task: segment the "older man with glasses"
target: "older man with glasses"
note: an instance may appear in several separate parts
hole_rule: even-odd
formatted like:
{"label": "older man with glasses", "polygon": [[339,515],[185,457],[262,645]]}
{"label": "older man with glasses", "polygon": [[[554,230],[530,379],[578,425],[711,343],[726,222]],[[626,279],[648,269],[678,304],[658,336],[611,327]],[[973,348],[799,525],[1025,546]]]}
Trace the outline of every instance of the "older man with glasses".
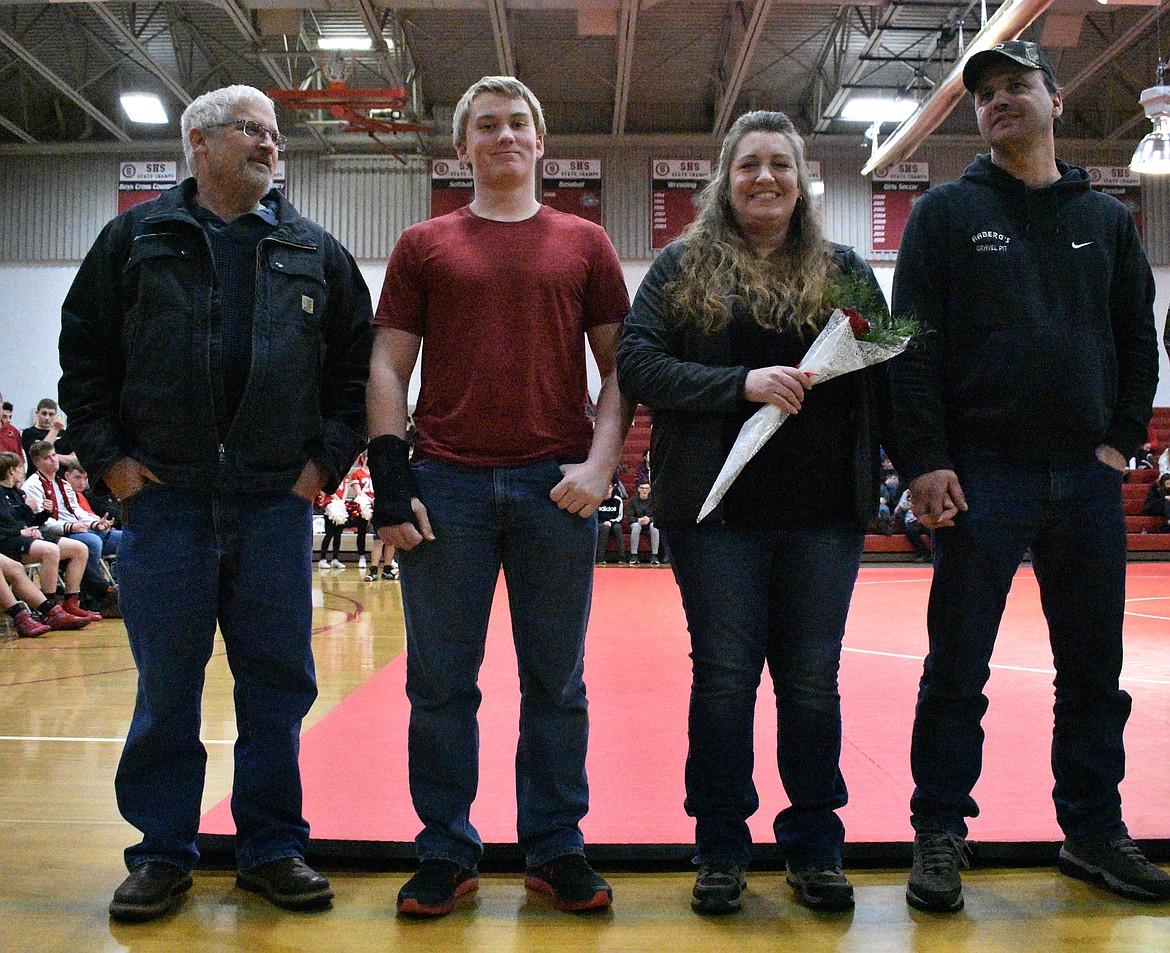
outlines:
{"label": "older man with glasses", "polygon": [[364,399],[370,348],[371,297],[352,257],[333,237],[298,213],[272,185],[278,154],[285,146],[270,99],[252,87],[232,86],[199,96],[182,115],[182,136],[192,178],[107,224],[82,266],[63,307],[60,396],[80,460],[123,501],[128,514],[119,559],[121,606],[139,676],[136,706],[115,782],[120,811],[144,836],[125,852],[130,875],[114,894],[109,914],[121,921],[151,920],[177,904],[192,884],[206,757],[199,735],[202,682],[219,626],[234,679],[237,726],[233,804],[240,886],[290,910],[327,906],[333,895],[328,882],[303,862],[310,830],[303,817],[298,755],[301,722],[317,695],[311,644],[311,502],[322,488],[333,491],[365,443]]}

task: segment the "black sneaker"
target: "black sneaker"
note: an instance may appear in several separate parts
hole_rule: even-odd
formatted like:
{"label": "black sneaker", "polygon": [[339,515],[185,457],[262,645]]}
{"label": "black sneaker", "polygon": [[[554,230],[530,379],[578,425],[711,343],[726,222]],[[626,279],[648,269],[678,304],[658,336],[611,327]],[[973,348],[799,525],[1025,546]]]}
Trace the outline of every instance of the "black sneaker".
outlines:
{"label": "black sneaker", "polygon": [[738,911],[742,904],[742,893],[746,886],[745,868],[731,861],[713,861],[701,864],[692,893],[691,906],[696,912],[704,914],[724,914]]}
{"label": "black sneaker", "polygon": [[392,563],[384,567],[382,571],[382,578],[385,580],[395,580],[399,578],[399,571],[396,563]]}
{"label": "black sneaker", "polygon": [[788,884],[793,888],[796,898],[805,905],[815,910],[834,911],[842,911],[854,908],[854,892],[852,886],[839,865],[825,862],[794,870],[790,865],[787,869],[786,878]]}
{"label": "black sneaker", "polygon": [[556,908],[570,912],[576,912],[606,909],[612,904],[612,889],[606,881],[595,873],[581,854],[566,854],[554,858],[542,866],[527,868],[524,883],[526,887],[551,896]]}
{"label": "black sneaker", "polygon": [[440,916],[451,912],[457,898],[475,890],[478,885],[478,870],[467,869],[452,861],[441,859],[422,860],[419,870],[401,889],[397,898],[397,913],[418,916]]}
{"label": "black sneaker", "polygon": [[124,922],[142,922],[157,918],[179,903],[185,893],[192,885],[192,874],[175,865],[160,861],[149,861],[135,868],[117,889],[109,906],[109,914],[113,919]]}
{"label": "black sneaker", "polygon": [[916,833],[913,848],[913,866],[908,881],[906,900],[911,907],[930,912],[955,912],[963,907],[962,887],[959,869],[969,867],[969,847],[962,837],[947,831],[928,830]]}
{"label": "black sneaker", "polygon": [[1122,835],[1106,839],[1093,841],[1079,841],[1069,838],[1065,840],[1059,855],[1058,868],[1064,874],[1084,880],[1103,884],[1106,888],[1124,897],[1145,900],[1170,900],[1170,875],[1149,861],[1129,836]]}

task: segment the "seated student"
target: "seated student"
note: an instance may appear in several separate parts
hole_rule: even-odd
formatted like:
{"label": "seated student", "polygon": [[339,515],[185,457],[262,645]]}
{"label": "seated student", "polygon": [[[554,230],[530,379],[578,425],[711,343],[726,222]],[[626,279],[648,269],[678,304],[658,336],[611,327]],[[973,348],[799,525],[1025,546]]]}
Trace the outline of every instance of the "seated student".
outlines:
{"label": "seated student", "polygon": [[911,506],[910,497],[910,490],[905,490],[902,495],[893,513],[895,524],[901,525],[905,534],[915,551],[917,558],[923,561],[929,561],[931,557],[931,547],[929,541],[931,537],[931,530],[917,519]]}
{"label": "seated student", "polygon": [[[30,508],[20,490],[24,475],[21,460],[14,454],[0,451],[0,554],[21,566],[25,560],[40,563],[39,578],[42,593],[33,607],[39,621],[53,629],[66,630],[78,629],[101,617],[81,609],[78,599],[79,588],[89,554],[83,543],[68,539],[55,543],[43,538],[38,527],[50,518],[47,509],[36,513]],[[62,559],[69,560],[64,577],[65,597],[58,601],[58,568]]]}
{"label": "seated student", "polygon": [[80,505],[73,489],[60,475],[60,460],[52,444],[46,441],[38,441],[29,448],[29,458],[34,470],[24,485],[24,492],[32,504],[39,508],[48,500],[50,517],[44,524],[44,534],[49,539],[70,538],[82,543],[89,549],[89,557],[83,579],[83,592],[99,606],[106,605],[112,616],[117,593],[102,571],[101,557],[116,555],[123,532],[112,528],[112,520],[86,512]]}
{"label": "seated student", "polygon": [[0,607],[11,617],[19,638],[38,638],[51,630],[51,626],[40,621],[33,613],[29,605],[38,606],[45,603],[45,598],[29,578],[22,563],[0,554]]}
{"label": "seated student", "polygon": [[624,536],[623,523],[624,505],[621,497],[616,494],[614,484],[610,482],[607,498],[597,508],[598,538],[596,563],[607,562],[606,553],[611,532],[615,540],[617,563],[624,561]]}
{"label": "seated student", "polygon": [[66,482],[73,488],[79,505],[88,514],[111,520],[114,528],[121,529],[120,521],[118,517],[121,508],[116,498],[98,491],[90,485],[87,472],[79,462],[66,462],[61,465],[61,472]]}
{"label": "seated student", "polygon": [[8,452],[17,455],[21,462],[22,466],[25,466],[25,456],[20,431],[12,424],[13,406],[11,402],[3,401],[0,413],[0,452]]}
{"label": "seated student", "polygon": [[[27,458],[33,442],[45,441],[53,445],[61,461],[75,461],[76,457],[65,431],[65,422],[59,417],[57,404],[52,398],[43,398],[38,403],[35,417],[36,423],[22,431],[22,444]],[[29,458],[26,472],[31,475],[34,464]]]}
{"label": "seated student", "polygon": [[[1161,517],[1170,524],[1170,473],[1162,473],[1156,481],[1151,484],[1142,510],[1143,515]],[[1160,528],[1159,532],[1170,531],[1170,525]]]}
{"label": "seated student", "polygon": [[651,543],[651,556],[650,565],[655,566],[660,565],[659,555],[660,534],[653,522],[653,507],[651,495],[651,486],[649,482],[638,483],[636,494],[629,502],[628,510],[630,527],[630,565],[639,564],[639,547],[641,534],[644,528],[648,529]]}

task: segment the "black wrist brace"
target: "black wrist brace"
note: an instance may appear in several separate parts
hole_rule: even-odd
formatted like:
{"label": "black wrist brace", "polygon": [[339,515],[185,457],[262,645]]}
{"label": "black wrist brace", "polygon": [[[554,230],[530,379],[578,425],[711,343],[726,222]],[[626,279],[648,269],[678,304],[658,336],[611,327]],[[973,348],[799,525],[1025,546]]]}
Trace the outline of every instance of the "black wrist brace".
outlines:
{"label": "black wrist brace", "polygon": [[409,444],[403,439],[393,435],[382,435],[370,440],[367,449],[367,459],[374,492],[373,510],[371,523],[375,531],[383,527],[409,523],[417,525],[411,505],[411,499],[418,494],[409,463]]}

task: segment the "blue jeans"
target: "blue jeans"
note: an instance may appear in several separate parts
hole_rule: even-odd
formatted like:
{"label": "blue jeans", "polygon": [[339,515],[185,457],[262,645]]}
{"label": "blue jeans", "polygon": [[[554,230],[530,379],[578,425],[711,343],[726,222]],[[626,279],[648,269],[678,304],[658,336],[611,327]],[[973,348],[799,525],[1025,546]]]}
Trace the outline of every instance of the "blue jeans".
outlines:
{"label": "blue jeans", "polygon": [[760,807],[754,780],[754,709],[763,666],[767,663],[775,690],[778,717],[777,760],[780,776],[791,805],[776,816],[773,827],[776,839],[791,867],[840,862],[845,829],[835,811],[847,803],[847,789],[839,768],[842,728],[837,676],[847,613],[859,566],[864,537],[859,529],[843,526],[805,530],[755,531],[717,525],[663,529],[691,634],[693,678],[688,725],[689,748],[685,772],[687,813],[696,819],[697,862],[730,861],[746,866],[751,856],[751,837],[746,820]]}
{"label": "blue jeans", "polygon": [[489,615],[501,565],[506,581],[521,690],[520,733],[515,764],[519,839],[529,865],[540,865],[561,854],[584,852],[579,822],[589,808],[585,768],[589,721],[583,674],[584,639],[591,598],[596,519],[574,516],[552,504],[548,494],[563,476],[556,462],[497,468],[473,468],[427,460],[414,468],[420,498],[427,508],[436,539],[398,554],[407,634],[407,692],[411,705],[409,732],[409,778],[414,807],[425,827],[415,839],[420,859],[443,858],[472,869],[482,856],[482,843],[468,816],[478,786],[478,674],[483,659]]}
{"label": "blue jeans", "polygon": [[218,621],[234,683],[237,730],[232,810],[237,830],[236,853],[241,870],[287,856],[303,856],[310,831],[301,813],[302,797],[298,760],[300,727],[317,694],[311,647],[312,597],[311,504],[294,494],[239,497],[200,496],[150,483],[130,499],[119,564],[121,606],[139,676],[135,711],[114,783],[121,814],[145,836],[125,853],[128,868],[161,859],[190,871],[199,859],[196,844],[207,754],[199,736],[205,668],[212,653]]}
{"label": "blue jeans", "polygon": [[1130,696],[1119,688],[1125,591],[1126,541],[1121,491],[1122,475],[1091,457],[1068,465],[1028,464],[987,456],[959,458],[956,468],[969,508],[952,526],[934,532],[934,575],[928,610],[929,649],[919,690],[911,753],[915,790],[910,803],[915,830],[943,829],[965,836],[966,818],[979,815],[971,792],[981,772],[983,733],[980,723],[989,703],[983,692],[997,632],[1012,581],[1026,549],[1030,547],[1056,669],[1052,764],[1057,820],[1068,837],[1088,837],[1124,833],[1118,786],[1124,774],[1123,730],[1131,708]]}
{"label": "blue jeans", "polygon": [[106,555],[114,556],[118,553],[122,534],[122,530],[110,529],[105,531],[91,530],[85,532],[69,534],[68,538],[80,541],[87,547],[89,554],[83,579],[83,583],[89,592],[100,593],[108,589],[109,583],[101,568],[101,556]]}

